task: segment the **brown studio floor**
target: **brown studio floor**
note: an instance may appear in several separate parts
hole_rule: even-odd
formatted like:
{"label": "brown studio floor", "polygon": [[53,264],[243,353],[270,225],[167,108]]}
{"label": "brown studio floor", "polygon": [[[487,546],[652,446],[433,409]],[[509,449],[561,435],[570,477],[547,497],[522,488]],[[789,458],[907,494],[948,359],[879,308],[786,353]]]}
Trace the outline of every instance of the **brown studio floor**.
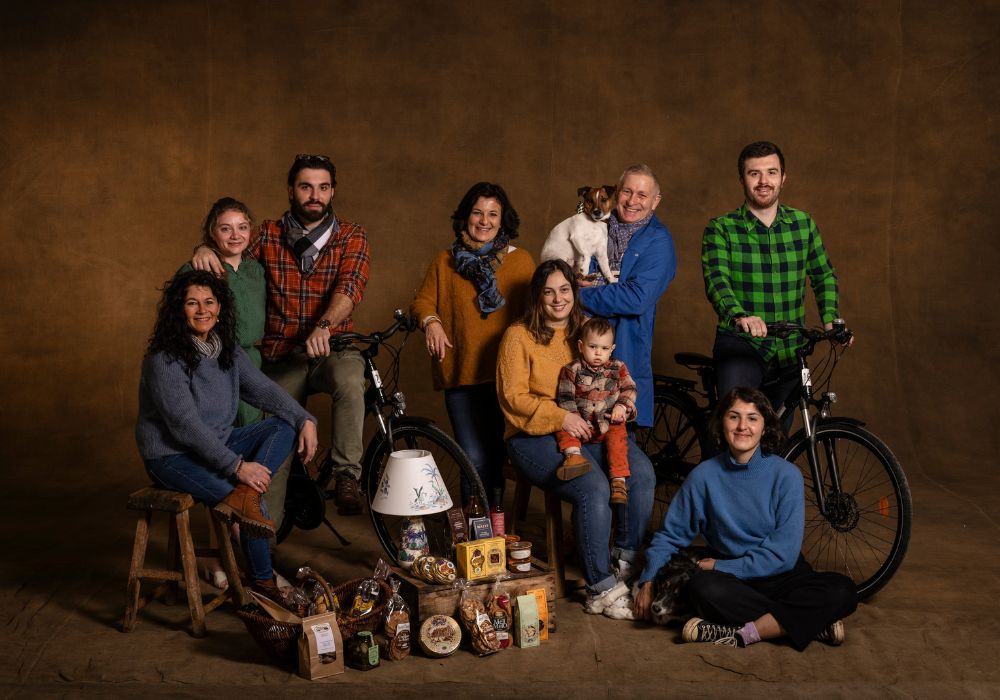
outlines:
{"label": "brown studio floor", "polygon": [[[540,649],[512,649],[482,660],[463,648],[452,658],[434,660],[417,656],[365,673],[353,671],[329,680],[310,682],[269,663],[227,604],[208,616],[209,636],[196,640],[186,632],[187,606],[149,605],[132,634],[118,632],[134,519],[123,507],[125,495],[142,481],[46,490],[9,488],[7,525],[2,534],[5,557],[0,594],[3,621],[0,651],[0,692],[5,697],[104,695],[117,697],[205,695],[255,697],[323,695],[341,697],[612,697],[1000,697],[998,510],[997,478],[963,480],[959,472],[945,485],[911,474],[916,514],[911,547],[904,567],[888,587],[847,621],[846,645],[836,649],[813,643],[803,654],[781,645],[760,644],[747,650],[677,643],[678,631],[585,615],[576,596],[558,602],[560,629]],[[286,571],[308,561],[333,582],[363,574],[377,554],[368,537],[368,517],[334,518],[355,544],[342,549],[325,530],[297,531],[281,548],[278,565]]]}

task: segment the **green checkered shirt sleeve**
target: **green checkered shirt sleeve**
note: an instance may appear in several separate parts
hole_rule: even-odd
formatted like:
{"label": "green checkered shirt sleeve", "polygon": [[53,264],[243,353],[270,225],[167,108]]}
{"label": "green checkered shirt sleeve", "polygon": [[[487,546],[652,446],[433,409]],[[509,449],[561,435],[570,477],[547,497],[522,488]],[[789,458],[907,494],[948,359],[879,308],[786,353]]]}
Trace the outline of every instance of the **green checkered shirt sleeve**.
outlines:
{"label": "green checkered shirt sleeve", "polygon": [[[835,273],[824,248],[816,225],[807,213],[781,205],[771,228],[765,227],[744,204],[740,209],[710,221],[703,236],[702,264],[707,297],[718,315],[720,329],[732,330],[734,316],[741,314],[758,316],[766,322],[784,320],[805,323],[805,283],[807,278],[813,289],[823,322],[828,322],[837,317],[838,290]],[[784,365],[794,359],[797,339],[783,340],[769,337],[751,340],[767,361],[775,357]]]}

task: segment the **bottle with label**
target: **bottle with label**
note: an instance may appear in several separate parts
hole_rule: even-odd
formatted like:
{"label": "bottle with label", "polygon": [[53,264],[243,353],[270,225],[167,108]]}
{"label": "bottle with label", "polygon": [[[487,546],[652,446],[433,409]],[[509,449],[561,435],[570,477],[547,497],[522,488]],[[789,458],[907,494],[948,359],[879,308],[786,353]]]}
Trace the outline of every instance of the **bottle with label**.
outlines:
{"label": "bottle with label", "polygon": [[492,529],[492,533],[494,537],[501,537],[505,536],[505,516],[502,505],[502,491],[499,487],[493,490],[492,499],[492,505],[490,511],[490,517]]}
{"label": "bottle with label", "polygon": [[472,523],[473,519],[487,517],[487,512],[483,504],[477,494],[473,494],[465,508],[465,513],[466,520],[469,524],[469,528],[470,536],[474,538],[475,530]]}

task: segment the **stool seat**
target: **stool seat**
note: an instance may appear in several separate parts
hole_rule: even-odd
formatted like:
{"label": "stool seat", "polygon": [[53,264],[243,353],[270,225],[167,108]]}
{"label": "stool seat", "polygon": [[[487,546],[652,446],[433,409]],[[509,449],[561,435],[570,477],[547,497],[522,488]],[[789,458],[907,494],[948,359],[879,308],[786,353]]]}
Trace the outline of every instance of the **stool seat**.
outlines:
{"label": "stool seat", "polygon": [[[128,579],[126,607],[121,629],[124,633],[134,630],[140,608],[165,592],[174,590],[183,581],[192,623],[192,636],[199,637],[206,635],[205,614],[216,608],[229,596],[235,606],[239,607],[247,603],[247,595],[241,582],[228,531],[228,519],[211,509],[209,515],[219,542],[218,548],[195,549],[191,535],[189,511],[196,503],[190,494],[150,486],[131,493],[126,502],[127,509],[139,512]],[[169,567],[164,569],[145,567],[145,560],[152,517],[155,512],[166,513],[169,518],[167,555]],[[207,603],[203,604],[196,557],[200,556],[219,556],[229,582],[228,589],[217,594]],[[144,580],[164,581],[148,596],[141,596],[141,587]]]}
{"label": "stool seat", "polygon": [[190,509],[194,504],[194,499],[190,494],[151,487],[147,487],[131,493],[127,500],[127,508],[131,510],[147,510],[177,513]]}

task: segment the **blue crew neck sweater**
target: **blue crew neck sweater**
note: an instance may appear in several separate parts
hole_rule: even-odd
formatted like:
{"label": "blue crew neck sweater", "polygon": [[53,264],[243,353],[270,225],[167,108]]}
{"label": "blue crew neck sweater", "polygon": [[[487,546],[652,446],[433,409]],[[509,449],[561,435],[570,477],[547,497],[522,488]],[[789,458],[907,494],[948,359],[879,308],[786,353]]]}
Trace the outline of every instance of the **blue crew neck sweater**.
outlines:
{"label": "blue crew neck sweater", "polygon": [[671,503],[661,528],[655,533],[646,554],[646,564],[640,578],[640,584],[651,580],[677,550],[690,544],[700,533],[709,546],[721,554],[714,570],[731,574],[742,580],[772,576],[791,570],[799,557],[804,531],[804,487],[802,475],[796,466],[775,455],[764,455],[758,448],[747,464],[737,464],[726,452],[702,463],[692,471]]}
{"label": "blue crew neck sweater", "polygon": [[260,371],[238,345],[234,350],[234,364],[229,370],[223,370],[216,359],[202,358],[194,372],[188,374],[182,362],[162,351],[144,358],[139,389],[139,412],[135,432],[139,453],[146,460],[182,453],[196,454],[218,471],[228,475],[233,473],[241,458],[227,446],[241,398],[249,404],[267,411],[300,430],[306,420],[317,421],[283,390]]}

